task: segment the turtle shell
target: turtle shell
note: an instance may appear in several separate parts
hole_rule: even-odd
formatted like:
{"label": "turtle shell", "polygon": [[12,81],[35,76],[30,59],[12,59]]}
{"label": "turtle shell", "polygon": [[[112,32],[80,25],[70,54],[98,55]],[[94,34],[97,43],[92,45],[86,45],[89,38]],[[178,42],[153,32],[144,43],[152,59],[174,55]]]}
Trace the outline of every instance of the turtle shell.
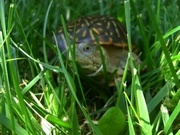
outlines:
{"label": "turtle shell", "polygon": [[[85,17],[78,19],[71,23],[67,25],[67,31],[69,35],[70,41],[72,43],[86,43],[97,44],[97,39],[99,43],[99,44],[103,46],[104,45],[111,45],[119,47],[123,47],[123,48],[127,47],[126,34],[125,29],[124,31],[123,27],[119,21],[111,17],[103,16],[94,16],[90,17]],[[67,45],[64,34],[63,29],[61,28],[58,33],[57,38],[60,50],[65,50],[67,47]]]}

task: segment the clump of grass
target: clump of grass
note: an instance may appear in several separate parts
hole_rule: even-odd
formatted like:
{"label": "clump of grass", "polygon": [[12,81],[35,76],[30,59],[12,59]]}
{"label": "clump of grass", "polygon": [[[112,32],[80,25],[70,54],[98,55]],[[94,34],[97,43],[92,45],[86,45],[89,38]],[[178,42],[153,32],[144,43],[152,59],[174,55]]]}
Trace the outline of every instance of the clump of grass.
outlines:
{"label": "clump of grass", "polygon": [[[0,98],[0,128],[1,134],[49,134],[95,134],[99,135],[102,133],[96,125],[104,113],[111,107],[115,106],[121,110],[127,117],[127,129],[123,134],[179,134],[179,116],[179,81],[180,77],[179,62],[180,56],[179,52],[180,48],[180,33],[179,18],[178,12],[179,8],[177,0],[173,1],[143,1],[137,0],[136,2],[132,1],[120,2],[113,0],[111,2],[103,1],[96,3],[88,1],[75,1],[70,2],[64,1],[60,2],[55,0],[39,2],[33,0],[19,3],[0,0],[0,89],[1,93]],[[79,17],[96,14],[102,15],[109,15],[119,19],[126,25],[128,36],[128,43],[130,52],[127,65],[131,66],[131,77],[129,79],[126,67],[122,82],[114,88],[103,89],[105,88],[90,83],[86,86],[84,82],[90,82],[91,78],[81,76],[78,66],[74,60],[69,67],[69,62],[53,44],[51,39],[55,36],[54,32],[61,26],[66,29],[62,14],[67,21],[71,21]],[[141,53],[142,65],[146,65],[145,71],[141,73],[141,67],[134,64],[131,54],[131,44],[135,42]],[[50,57],[51,53],[52,50],[54,56]]]}

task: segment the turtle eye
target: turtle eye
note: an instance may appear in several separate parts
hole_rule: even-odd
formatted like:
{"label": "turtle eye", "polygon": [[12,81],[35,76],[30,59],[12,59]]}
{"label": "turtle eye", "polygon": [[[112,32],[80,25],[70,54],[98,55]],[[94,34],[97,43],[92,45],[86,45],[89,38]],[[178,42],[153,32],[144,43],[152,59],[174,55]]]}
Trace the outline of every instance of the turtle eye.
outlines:
{"label": "turtle eye", "polygon": [[85,51],[89,51],[93,48],[88,45],[87,45],[85,46],[84,46],[83,50]]}
{"label": "turtle eye", "polygon": [[79,49],[80,49],[82,53],[87,54],[92,54],[93,53],[95,49],[95,45],[86,43],[80,43],[79,45]]}

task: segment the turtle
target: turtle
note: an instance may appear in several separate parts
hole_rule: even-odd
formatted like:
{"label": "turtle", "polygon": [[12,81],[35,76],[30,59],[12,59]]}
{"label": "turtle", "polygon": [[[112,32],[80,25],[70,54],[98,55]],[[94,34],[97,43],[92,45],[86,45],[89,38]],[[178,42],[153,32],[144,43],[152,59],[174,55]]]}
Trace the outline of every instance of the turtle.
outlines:
{"label": "turtle", "polygon": [[[103,70],[106,69],[106,72],[110,75],[116,72],[116,77],[117,75],[120,79],[122,77],[123,73],[126,63],[128,55],[127,35],[125,30],[121,23],[116,19],[112,17],[106,16],[87,16],[78,19],[69,24],[67,24],[67,31],[69,39],[70,46],[74,45],[75,55],[75,59],[80,66],[83,70],[88,76],[96,76],[101,75],[103,74]],[[56,36],[59,49],[67,56],[69,47],[65,37],[65,34],[62,28],[58,31],[58,32]],[[138,64],[140,63],[140,59],[136,53],[132,53],[133,56],[136,61],[137,65]],[[103,62],[103,58],[104,60],[104,65]],[[69,59],[71,59],[70,56]],[[106,68],[103,67],[105,66]]]}

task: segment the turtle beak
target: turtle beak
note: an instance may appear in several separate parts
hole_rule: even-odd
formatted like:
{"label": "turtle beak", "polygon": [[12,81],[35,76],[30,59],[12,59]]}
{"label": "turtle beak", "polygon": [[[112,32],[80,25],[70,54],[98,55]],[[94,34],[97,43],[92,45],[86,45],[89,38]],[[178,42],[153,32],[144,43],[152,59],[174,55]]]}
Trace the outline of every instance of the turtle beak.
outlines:
{"label": "turtle beak", "polygon": [[64,34],[60,33],[62,34],[58,34],[56,37],[57,41],[58,45],[57,43],[58,47],[62,53],[66,56],[68,55],[68,53],[67,48],[68,50],[67,44],[65,39]]}

